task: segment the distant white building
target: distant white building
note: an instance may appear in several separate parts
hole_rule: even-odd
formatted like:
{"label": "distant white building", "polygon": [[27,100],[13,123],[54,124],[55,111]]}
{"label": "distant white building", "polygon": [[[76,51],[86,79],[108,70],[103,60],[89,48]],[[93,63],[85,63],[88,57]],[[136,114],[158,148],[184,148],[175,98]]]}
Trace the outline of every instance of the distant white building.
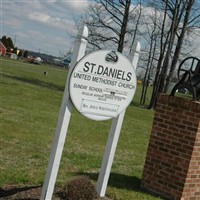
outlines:
{"label": "distant white building", "polygon": [[35,59],[34,57],[33,63],[38,64],[42,63],[42,59],[40,57],[36,57]]}
{"label": "distant white building", "polygon": [[11,53],[10,56],[11,59],[17,59],[17,54],[13,53]]}

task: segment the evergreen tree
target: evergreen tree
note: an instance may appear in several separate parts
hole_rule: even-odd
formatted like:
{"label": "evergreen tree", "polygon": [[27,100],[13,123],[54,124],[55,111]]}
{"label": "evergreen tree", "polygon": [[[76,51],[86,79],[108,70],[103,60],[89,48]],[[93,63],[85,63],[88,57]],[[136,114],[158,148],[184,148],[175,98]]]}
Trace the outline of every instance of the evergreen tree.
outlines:
{"label": "evergreen tree", "polygon": [[11,52],[17,54],[17,49],[18,51],[17,47],[14,47],[13,51]]}
{"label": "evergreen tree", "polygon": [[2,35],[1,41],[7,49],[8,48],[14,49],[14,45],[12,40],[9,36],[8,38],[4,35],[3,37]]}
{"label": "evergreen tree", "polygon": [[6,36],[4,36],[6,35],[2,36],[1,41],[6,48],[10,47],[8,45],[8,44]]}
{"label": "evergreen tree", "polygon": [[8,53],[11,53],[12,51],[10,47],[8,47],[7,50]]}
{"label": "evergreen tree", "polygon": [[20,49],[18,56],[18,57],[22,57],[23,53],[22,49],[21,51]]}
{"label": "evergreen tree", "polygon": [[28,52],[29,51],[25,50],[23,56],[23,57],[27,58],[28,56]]}
{"label": "evergreen tree", "polygon": [[8,47],[12,48],[13,49],[14,49],[14,45],[12,40],[9,36],[7,39]]}

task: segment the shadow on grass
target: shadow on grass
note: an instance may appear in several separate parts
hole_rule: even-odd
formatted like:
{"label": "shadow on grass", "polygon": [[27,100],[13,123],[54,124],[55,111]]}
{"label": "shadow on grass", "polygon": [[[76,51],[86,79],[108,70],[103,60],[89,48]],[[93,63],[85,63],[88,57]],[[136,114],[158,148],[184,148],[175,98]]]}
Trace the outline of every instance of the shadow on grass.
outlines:
{"label": "shadow on grass", "polygon": [[[41,188],[41,186],[31,186],[27,187],[29,186],[23,187],[19,187],[21,188],[17,187],[8,186],[5,188],[0,188],[0,198],[3,197],[8,197],[16,194],[20,192],[22,192],[29,191],[34,189]],[[29,198],[29,199],[34,200],[33,198]]]}
{"label": "shadow on grass", "polygon": [[[123,189],[130,190],[139,191],[143,192],[143,191],[140,187],[141,181],[142,180],[134,176],[128,176],[123,174],[111,173],[109,179],[108,185],[112,187]],[[98,178],[98,173],[78,173],[78,175],[83,175],[87,176],[91,179],[93,180],[97,180]]]}
{"label": "shadow on grass", "polygon": [[20,81],[31,84],[41,87],[42,87],[54,90],[63,92],[64,91],[64,87],[62,86],[56,85],[52,83],[49,83],[39,80],[40,79],[30,78],[31,79],[22,77],[8,75],[4,74],[1,75],[7,78],[10,78],[15,80]]}
{"label": "shadow on grass", "polygon": [[[128,176],[123,174],[111,173],[109,179],[108,185],[112,187],[138,192],[145,194],[146,194],[159,198],[163,200],[168,200],[170,199],[161,198],[160,195],[158,195],[152,192],[148,191],[141,187],[141,179],[137,177],[133,176]],[[98,178],[98,173],[77,173],[77,175],[83,175],[87,176],[91,179],[96,181]]]}

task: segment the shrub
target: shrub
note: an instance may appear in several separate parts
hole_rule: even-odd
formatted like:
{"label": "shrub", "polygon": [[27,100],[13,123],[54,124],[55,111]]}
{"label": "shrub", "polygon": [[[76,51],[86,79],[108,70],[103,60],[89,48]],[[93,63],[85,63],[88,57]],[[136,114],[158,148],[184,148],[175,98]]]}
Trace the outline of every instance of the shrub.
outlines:
{"label": "shrub", "polygon": [[85,176],[79,176],[69,181],[64,188],[64,190],[63,195],[66,200],[93,200],[97,197],[97,193],[95,189],[95,187],[91,182],[89,178]]}

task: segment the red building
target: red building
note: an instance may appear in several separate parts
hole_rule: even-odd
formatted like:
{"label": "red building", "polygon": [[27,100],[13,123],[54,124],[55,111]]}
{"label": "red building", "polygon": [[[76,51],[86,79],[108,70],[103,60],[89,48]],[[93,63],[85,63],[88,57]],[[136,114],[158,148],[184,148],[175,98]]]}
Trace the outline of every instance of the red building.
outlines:
{"label": "red building", "polygon": [[0,42],[0,56],[5,56],[6,54],[6,48],[2,42]]}

